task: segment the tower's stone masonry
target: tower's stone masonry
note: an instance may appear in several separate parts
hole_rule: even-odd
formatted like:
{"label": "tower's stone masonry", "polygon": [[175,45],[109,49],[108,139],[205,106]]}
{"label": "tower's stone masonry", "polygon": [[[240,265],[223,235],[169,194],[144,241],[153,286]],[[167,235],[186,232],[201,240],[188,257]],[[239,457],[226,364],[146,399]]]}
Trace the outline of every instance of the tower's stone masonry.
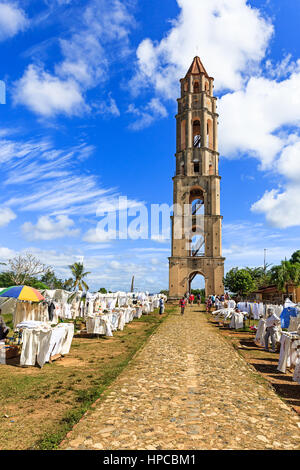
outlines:
{"label": "tower's stone masonry", "polygon": [[[218,149],[218,115],[216,111],[216,99],[213,95],[213,78],[209,77],[199,57],[195,57],[192,64],[185,77],[181,81],[181,96],[178,100],[176,151],[176,173],[173,179],[174,190],[173,202],[182,209],[174,213],[172,217],[172,252],[169,261],[169,292],[170,298],[179,298],[190,290],[192,280],[198,274],[204,275],[206,295],[223,293],[224,260],[222,256],[221,237],[220,192],[220,177],[218,173],[219,154]],[[186,231],[185,216],[185,206],[191,204],[191,215],[190,232]],[[182,228],[183,238],[178,238],[178,228]],[[193,246],[193,240],[198,241]]]}

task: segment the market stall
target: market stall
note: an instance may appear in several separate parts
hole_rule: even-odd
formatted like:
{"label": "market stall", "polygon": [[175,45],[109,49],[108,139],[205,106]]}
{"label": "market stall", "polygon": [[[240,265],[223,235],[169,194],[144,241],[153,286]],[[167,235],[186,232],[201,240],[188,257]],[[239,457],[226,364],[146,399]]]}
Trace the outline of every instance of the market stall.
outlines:
{"label": "market stall", "polygon": [[56,325],[57,321],[51,313],[53,309],[39,291],[28,286],[12,286],[1,291],[0,298],[9,299],[15,299],[16,302],[13,316],[14,332],[14,336],[6,339],[0,343],[0,363],[6,363],[6,360],[18,355],[20,355],[20,366],[33,366],[37,364],[41,367],[47,362],[50,362],[55,359],[69,353],[74,333],[74,324],[63,323]]}

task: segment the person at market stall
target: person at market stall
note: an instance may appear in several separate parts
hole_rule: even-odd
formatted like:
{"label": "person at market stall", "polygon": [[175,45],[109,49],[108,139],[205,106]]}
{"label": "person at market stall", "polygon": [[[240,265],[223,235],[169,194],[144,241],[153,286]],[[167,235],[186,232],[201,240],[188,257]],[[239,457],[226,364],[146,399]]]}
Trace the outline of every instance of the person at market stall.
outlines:
{"label": "person at market stall", "polygon": [[9,328],[7,327],[1,314],[2,312],[0,308],[0,340],[4,340],[7,336],[9,331]]}
{"label": "person at market stall", "polygon": [[266,333],[264,338],[265,344],[265,350],[269,352],[269,338],[271,338],[272,350],[273,353],[277,352],[276,351],[276,337],[277,325],[280,325],[280,319],[275,313],[274,309],[271,307],[267,309],[266,328]]}

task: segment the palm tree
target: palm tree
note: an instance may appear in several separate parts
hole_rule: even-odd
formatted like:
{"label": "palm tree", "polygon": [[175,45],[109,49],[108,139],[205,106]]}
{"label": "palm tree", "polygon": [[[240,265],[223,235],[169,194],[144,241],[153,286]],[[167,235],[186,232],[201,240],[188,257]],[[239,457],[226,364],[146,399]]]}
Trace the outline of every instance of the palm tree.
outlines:
{"label": "palm tree", "polygon": [[80,263],[76,262],[73,264],[68,266],[71,270],[73,276],[74,277],[69,279],[66,283],[67,286],[71,287],[76,290],[76,289],[83,290],[88,290],[89,288],[85,281],[82,279],[87,276],[91,272],[84,272],[84,268],[83,263]]}
{"label": "palm tree", "polygon": [[285,290],[288,297],[288,285],[291,283],[297,287],[300,285],[300,263],[296,263],[294,264],[289,261],[285,260],[286,261],[282,261],[280,265],[274,266],[271,270],[272,281],[275,283],[279,291],[284,292]]}

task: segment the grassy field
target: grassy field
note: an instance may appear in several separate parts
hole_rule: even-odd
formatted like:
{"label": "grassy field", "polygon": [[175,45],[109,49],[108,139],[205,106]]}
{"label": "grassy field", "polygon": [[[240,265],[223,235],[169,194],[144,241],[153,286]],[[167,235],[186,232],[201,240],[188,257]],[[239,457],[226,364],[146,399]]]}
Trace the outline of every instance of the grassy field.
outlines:
{"label": "grassy field", "polygon": [[156,310],[153,314],[143,316],[126,325],[123,331],[114,332],[114,337],[86,338],[74,337],[69,355],[50,364],[45,364],[42,369],[37,367],[21,368],[14,359],[8,365],[0,365],[0,450],[47,449],[55,449],[73,425],[77,423],[84,413],[97,399],[105,394],[105,390],[124,368],[159,325],[175,307],[167,307],[165,314],[161,317]]}

